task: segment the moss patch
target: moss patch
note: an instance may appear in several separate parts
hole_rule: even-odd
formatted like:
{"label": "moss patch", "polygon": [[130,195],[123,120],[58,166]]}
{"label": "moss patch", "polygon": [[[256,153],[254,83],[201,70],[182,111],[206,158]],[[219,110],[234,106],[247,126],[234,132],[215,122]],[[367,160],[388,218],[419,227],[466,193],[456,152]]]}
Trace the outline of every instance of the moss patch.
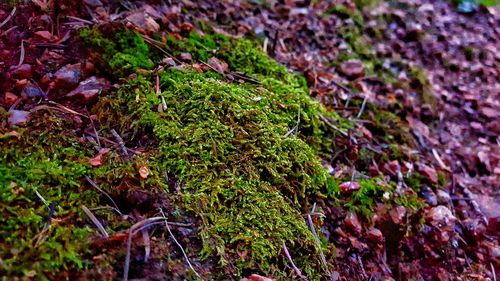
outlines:
{"label": "moss patch", "polygon": [[[285,68],[269,58],[251,41],[216,35],[203,37],[192,33],[188,38],[181,40],[168,37],[166,42],[168,51],[174,54],[189,52],[195,61],[206,61],[214,55],[228,63],[231,71],[242,72],[259,80],[259,85],[229,83],[219,74],[213,72],[199,73],[187,66],[183,70],[169,69],[159,73],[161,94],[154,91],[154,77],[138,77],[103,99],[92,110],[100,117],[99,122],[103,129],[114,128],[130,143],[143,143],[156,152],[148,162],[176,180],[182,186],[176,204],[196,215],[202,222],[199,233],[203,243],[202,257],[217,256],[221,267],[229,274],[241,275],[244,270],[259,270],[269,274],[285,276],[282,243],[286,243],[292,250],[300,245],[302,251],[296,254],[297,262],[314,280],[322,271],[317,261],[305,257],[318,253],[311,234],[301,214],[309,208],[309,201],[337,189],[337,185],[320,164],[318,155],[331,152],[331,142],[337,133],[325,125],[319,115],[323,115],[344,128],[351,125],[334,113],[328,112],[309,96],[304,79],[288,72]],[[90,45],[107,39],[86,40]]]}
{"label": "moss patch", "polygon": [[[47,114],[38,114],[35,120],[44,120],[43,124],[32,124],[28,130],[20,133],[20,137],[0,141],[0,263],[0,276],[36,276],[41,280],[45,280],[61,270],[79,270],[88,265],[83,256],[86,252],[89,240],[87,236],[93,231],[81,223],[79,216],[80,204],[92,205],[91,192],[80,188],[79,178],[88,170],[86,153],[79,148],[83,145],[73,136],[69,136],[64,129],[64,121]],[[54,214],[49,224],[50,203],[54,204]],[[47,206],[37,197],[36,191],[47,200]]]}

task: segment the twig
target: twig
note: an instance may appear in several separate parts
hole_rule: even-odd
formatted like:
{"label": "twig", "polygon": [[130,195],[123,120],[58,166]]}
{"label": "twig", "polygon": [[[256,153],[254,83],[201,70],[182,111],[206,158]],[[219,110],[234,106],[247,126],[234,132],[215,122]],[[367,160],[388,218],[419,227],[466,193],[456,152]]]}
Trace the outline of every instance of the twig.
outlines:
{"label": "twig", "polygon": [[64,49],[68,47],[69,46],[61,44],[47,43],[34,43],[35,46],[39,48],[45,48],[60,49]]}
{"label": "twig", "polygon": [[17,29],[18,26],[12,26],[12,27],[8,29],[1,33],[0,32],[0,37],[7,35],[8,33],[16,29]]}
{"label": "twig", "polygon": [[359,112],[358,113],[356,118],[360,118],[363,113],[364,110],[367,102],[368,96],[365,96],[364,100],[363,101]]}
{"label": "twig", "polygon": [[288,250],[284,241],[283,242],[283,248],[286,256],[295,272],[298,277],[303,280],[307,280],[307,277],[303,276],[299,268],[297,268]]}
{"label": "twig", "polygon": [[359,255],[360,254],[355,254],[356,256],[361,269],[362,276],[365,280],[367,278],[366,271],[365,271],[363,263]]}
{"label": "twig", "polygon": [[20,53],[20,57],[18,65],[19,66],[23,64],[25,57],[25,51],[24,44],[24,40],[21,40]]}
{"label": "twig", "polygon": [[167,225],[173,225],[185,227],[190,225],[187,224],[167,222],[164,217],[151,217],[138,222],[131,226],[129,230],[129,234],[127,242],[127,250],[125,263],[124,267],[123,280],[128,281],[128,276],[130,261],[131,249],[132,237],[137,233],[143,229],[151,226],[165,223]]}
{"label": "twig", "polygon": [[488,226],[488,221],[486,217],[481,210],[479,206],[479,205],[474,198],[472,193],[468,188],[464,186],[463,188],[463,192],[466,197],[470,199],[470,201],[469,201],[473,208],[481,217],[486,226]]}
{"label": "twig", "polygon": [[87,118],[89,117],[83,114],[73,110],[56,102],[52,101],[48,101],[49,104],[52,104],[70,113],[83,117]]}
{"label": "twig", "polygon": [[348,137],[348,136],[347,132],[344,131],[331,123],[330,122],[326,117],[321,114],[319,116],[322,121],[327,125],[333,129],[337,131],[343,135],[343,136]]}
{"label": "twig", "polygon": [[174,56],[165,50],[164,49],[163,47],[164,43],[158,41],[146,35],[140,34],[146,43],[148,43],[159,50],[166,55],[174,60],[176,63],[181,64],[182,64],[182,62]]}
{"label": "twig", "polygon": [[109,234],[108,234],[103,226],[100,222],[94,215],[86,206],[82,205],[81,207],[82,209],[95,225],[101,233],[105,238],[109,238]]}
{"label": "twig", "polygon": [[495,268],[492,262],[490,262],[491,272],[492,270],[493,281],[497,281]]}
{"label": "twig", "polygon": [[177,240],[173,234],[168,224],[167,218],[166,217],[162,209],[160,207],[159,209],[164,219],[165,223],[165,225],[172,239],[177,245],[181,251],[184,256],[185,259],[191,269],[195,274],[198,278],[202,279],[201,277],[194,268],[191,263],[188,257],[183,248]]}
{"label": "twig", "polygon": [[438,163],[442,169],[447,171],[450,172],[451,172],[450,168],[446,165],[445,164],[435,148],[432,148],[432,153]]}
{"label": "twig", "polygon": [[122,152],[123,156],[128,157],[128,152],[123,140],[119,134],[113,129],[110,130],[110,131],[112,135],[113,135],[117,142]]}
{"label": "twig", "polygon": [[298,132],[298,130],[300,123],[300,117],[301,111],[300,113],[300,109],[299,107],[297,119],[297,124],[284,135],[285,139],[286,138],[292,134]]}
{"label": "twig", "polygon": [[337,82],[333,80],[331,80],[332,83],[339,88],[340,88],[349,94],[351,94],[351,92],[348,88]]}
{"label": "twig", "polygon": [[[91,125],[95,135],[98,136],[98,132],[97,131],[94,123],[87,108],[88,107],[85,107],[86,113],[87,116],[90,121]],[[97,143],[99,150],[102,146],[100,142],[99,137],[96,137],[96,138]]]}
{"label": "twig", "polygon": [[141,232],[144,243],[145,251],[144,261],[146,262],[150,259],[149,258],[151,251],[150,239],[148,231],[146,229],[142,229]]}
{"label": "twig", "polygon": [[71,19],[84,23],[91,25],[92,25],[95,23],[87,20],[72,16],[65,16],[70,19]]}
{"label": "twig", "polygon": [[36,190],[34,190],[36,195],[38,195],[36,196],[40,198],[39,199],[45,204],[43,205],[49,206],[49,204],[47,200]]}
{"label": "twig", "polygon": [[156,221],[148,219],[139,222],[133,225],[129,230],[129,235],[127,241],[126,258],[124,266],[123,281],[128,281],[128,275],[130,263],[131,247],[132,241],[132,237],[137,233],[148,227],[155,225],[163,224],[163,222],[161,221]]}
{"label": "twig", "polygon": [[123,216],[123,215],[119,209],[119,208],[115,202],[110,195],[103,190],[89,177],[85,175],[85,178],[89,184],[100,192],[111,202],[119,215]]}
{"label": "twig", "polygon": [[[86,134],[87,134],[95,138],[98,138],[103,141],[109,144],[111,144],[117,146],[118,146],[118,143],[107,138],[95,135],[96,134],[86,132]],[[128,148],[126,148],[128,152],[138,155],[142,153],[140,151]]]}
{"label": "twig", "polygon": [[16,7],[14,7],[11,12],[7,17],[5,20],[0,23],[0,28],[2,28],[14,15],[16,11]]}
{"label": "twig", "polygon": [[[312,233],[313,233],[314,238],[320,252],[320,258],[322,263],[325,268],[325,269],[329,274],[331,277],[332,275],[329,271],[325,256],[321,248],[321,243],[318,236],[312,220],[312,218],[310,214],[308,214],[307,217],[308,224]],[[316,208],[316,203],[314,203],[312,208],[311,213],[314,213]]]}

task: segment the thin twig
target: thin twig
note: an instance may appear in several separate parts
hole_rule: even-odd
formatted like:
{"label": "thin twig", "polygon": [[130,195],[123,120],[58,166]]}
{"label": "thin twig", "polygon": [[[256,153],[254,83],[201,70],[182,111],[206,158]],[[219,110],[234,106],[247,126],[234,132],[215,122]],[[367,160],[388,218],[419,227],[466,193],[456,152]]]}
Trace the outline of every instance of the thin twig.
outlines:
{"label": "thin twig", "polygon": [[128,276],[130,261],[131,249],[132,237],[144,228],[165,223],[167,225],[181,226],[182,227],[190,226],[190,224],[175,223],[171,222],[167,222],[164,217],[151,217],[138,222],[131,226],[129,230],[129,234],[127,242],[126,258],[124,267],[123,280],[128,281]]}
{"label": "thin twig", "polygon": [[164,43],[163,43],[152,38],[146,35],[141,34],[141,36],[144,40],[147,44],[148,43],[156,48],[166,55],[171,58],[177,63],[181,65],[182,63],[181,61],[174,56],[168,52],[163,48]]}
{"label": "thin twig", "polygon": [[341,133],[343,136],[348,137],[348,136],[347,132],[344,131],[338,127],[332,124],[326,117],[321,114],[319,116],[323,122],[330,127],[335,130]]}
{"label": "thin twig", "polygon": [[296,125],[291,129],[284,135],[285,138],[291,135],[292,134],[297,133],[298,131],[298,130],[300,123],[300,116],[301,112],[300,111],[300,107],[298,111],[297,121]]}
{"label": "thin twig", "polygon": [[362,276],[365,280],[367,277],[367,275],[365,270],[364,267],[363,263],[359,255],[360,254],[355,254],[356,256],[361,269]]}
{"label": "thin twig", "polygon": [[95,23],[87,20],[72,16],[66,16],[67,18],[75,20],[86,24],[92,25]]}
{"label": "thin twig", "polygon": [[348,88],[337,82],[333,80],[331,80],[332,83],[339,88],[340,88],[349,94],[351,94],[351,92]]}
{"label": "thin twig", "polygon": [[163,224],[163,222],[161,221],[156,221],[148,219],[147,219],[134,224],[129,230],[129,235],[127,241],[126,258],[124,266],[123,281],[128,281],[128,275],[130,263],[131,247],[132,241],[132,237],[137,233],[148,227],[155,225]]}
{"label": "thin twig", "polygon": [[123,156],[128,157],[128,152],[123,140],[119,134],[113,129],[110,130],[110,131],[112,135],[113,135],[117,142],[122,152]]}
{"label": "thin twig", "polygon": [[293,261],[293,260],[288,250],[284,241],[283,242],[283,249],[287,258],[289,261],[296,274],[299,278],[303,280],[307,280],[307,277],[303,276],[299,268],[297,268],[297,267]]}
{"label": "thin twig", "polygon": [[359,112],[358,113],[356,118],[360,118],[363,113],[364,109],[365,109],[368,97],[369,96],[365,96],[364,100],[363,101]]}
{"label": "thin twig", "polygon": [[149,258],[151,251],[150,239],[148,231],[146,229],[142,229],[144,230],[141,230],[142,237],[144,242],[145,251],[144,260],[146,263],[149,259]]}
{"label": "thin twig", "polygon": [[24,40],[21,40],[20,53],[20,57],[18,65],[19,66],[23,64],[25,57],[25,51],[24,44]]}
{"label": "thin twig", "polygon": [[493,263],[490,262],[491,272],[492,270],[493,281],[497,281],[495,268],[493,264]]}
{"label": "thin twig", "polygon": [[447,171],[450,172],[451,172],[451,169],[445,164],[435,148],[432,148],[432,153],[438,163],[442,169]]}
{"label": "thin twig", "polygon": [[[117,146],[119,145],[118,143],[109,139],[104,137],[98,136],[92,133],[87,132],[85,133],[95,138],[98,138],[104,142]],[[128,152],[138,155],[142,153],[140,151],[128,148],[126,148]]]}
{"label": "thin twig", "polygon": [[12,27],[8,29],[1,33],[0,32],[0,37],[7,35],[8,33],[18,28],[18,26],[12,26]]}
{"label": "thin twig", "polygon": [[103,226],[100,222],[95,216],[86,206],[82,205],[81,208],[95,225],[101,233],[105,238],[109,238],[109,234],[108,234]]}
{"label": "thin twig", "polygon": [[[312,233],[313,233],[314,238],[320,252],[320,257],[322,264],[325,268],[325,269],[329,274],[331,277],[332,275],[329,271],[327,263],[326,258],[321,248],[321,243],[318,236],[312,220],[312,218],[310,214],[308,214],[307,217],[308,224]],[[314,203],[312,208],[311,213],[314,213],[316,208],[316,203]]]}
{"label": "thin twig", "polygon": [[472,193],[468,188],[464,186],[463,188],[463,192],[466,197],[470,199],[470,201],[469,201],[473,208],[481,217],[486,226],[488,226],[488,221],[486,217],[481,210]]}
{"label": "thin twig", "polygon": [[168,221],[162,209],[160,207],[159,209],[165,221],[165,225],[172,239],[177,245],[181,251],[184,256],[185,259],[191,269],[195,274],[198,278],[202,279],[201,277],[194,268],[191,263],[188,257],[180,243],[177,240],[173,234],[168,224]]}
{"label": "thin twig", "polygon": [[2,28],[14,15],[16,11],[16,7],[14,7],[11,12],[7,17],[5,20],[0,23],[0,28]]}
{"label": "thin twig", "polygon": [[103,190],[89,177],[85,175],[85,178],[89,184],[100,192],[111,202],[116,210],[119,214],[119,215],[123,216],[119,208],[115,202],[110,195]]}
{"label": "thin twig", "polygon": [[49,206],[49,204],[47,200],[36,190],[34,190],[36,195],[38,195],[36,196],[40,198],[39,199],[45,204],[43,205]]}
{"label": "thin twig", "polygon": [[[89,112],[86,106],[85,108],[86,112],[86,116],[87,115],[89,120],[90,120],[91,125],[95,135],[98,136],[98,133],[92,118],[91,117]],[[98,146],[99,150],[102,146],[100,142],[99,137],[96,138],[96,139]]]}

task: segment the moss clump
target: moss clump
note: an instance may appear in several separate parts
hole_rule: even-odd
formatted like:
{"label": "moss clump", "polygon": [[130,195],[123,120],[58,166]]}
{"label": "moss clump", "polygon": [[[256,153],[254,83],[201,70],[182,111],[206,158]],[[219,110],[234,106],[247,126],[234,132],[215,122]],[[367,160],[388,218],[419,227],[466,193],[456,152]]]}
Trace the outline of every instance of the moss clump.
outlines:
{"label": "moss clump", "polygon": [[[87,264],[83,256],[87,252],[88,236],[92,230],[78,223],[79,204],[91,205],[89,191],[80,190],[79,178],[87,171],[87,158],[76,138],[65,131],[63,122],[49,114],[38,115],[33,120],[44,120],[42,124],[31,124],[29,129],[20,133],[19,138],[9,138],[0,142],[0,276],[35,276],[40,280],[52,279],[58,271],[83,269]],[[50,203],[54,203],[54,213],[52,222],[48,224],[49,206],[44,204],[37,196],[37,192]]]}
{"label": "moss clump", "polygon": [[[161,96],[154,93],[152,83],[144,78],[133,81],[110,98],[119,102],[113,107],[121,110],[123,116],[133,116],[121,125],[125,128],[140,128],[141,134],[147,133],[155,140],[160,152],[154,164],[176,178],[183,186],[181,205],[196,214],[204,221],[199,233],[204,242],[203,256],[217,255],[222,265],[236,266],[239,275],[244,268],[258,268],[268,273],[273,267],[270,261],[279,257],[283,240],[290,245],[300,244],[309,248],[309,254],[314,252],[311,235],[301,215],[301,206],[307,206],[307,199],[335,187],[317,159],[314,149],[296,136],[284,137],[296,119],[296,107],[307,108],[307,104],[301,104],[294,100],[285,100],[276,93],[259,87],[251,87],[228,83],[190,71],[171,70],[161,73]],[[162,112],[157,111],[162,99],[168,107]],[[242,257],[237,255],[242,252],[248,253]]]}
{"label": "moss clump", "polygon": [[411,80],[410,85],[412,89],[416,90],[423,102],[430,105],[431,105],[434,109],[436,105],[436,101],[432,93],[431,85],[427,74],[425,70],[419,67],[414,66],[409,68],[409,75]]}
{"label": "moss clump", "polygon": [[189,52],[195,60],[205,61],[214,56],[228,63],[231,71],[242,72],[259,80],[259,85],[228,83],[220,73],[199,73],[186,66],[184,70],[170,69],[159,73],[161,94],[154,92],[153,77],[138,77],[107,97],[103,97],[93,110],[100,118],[99,123],[105,128],[116,128],[124,138],[137,143],[147,139],[148,147],[157,152],[148,162],[166,173],[182,185],[181,193],[176,193],[177,204],[200,218],[202,222],[199,234],[203,242],[202,257],[217,256],[225,273],[240,275],[244,269],[258,270],[275,275],[286,275],[283,266],[286,262],[281,252],[283,241],[292,248],[300,245],[302,252],[295,255],[298,263],[313,279],[318,277],[321,271],[318,261],[305,258],[315,254],[317,250],[310,231],[301,215],[308,207],[310,200],[337,189],[337,185],[320,164],[318,154],[330,152],[332,140],[336,133],[321,121],[322,114],[343,128],[351,126],[334,113],[328,112],[309,97],[304,79],[288,72],[285,68],[269,58],[251,41],[218,35],[203,37],[192,34],[187,38],[179,40],[169,37],[166,42],[168,50],[173,53]]}
{"label": "moss clump", "polygon": [[351,211],[359,212],[360,213],[367,218],[371,216],[376,202],[381,200],[384,193],[392,190],[393,189],[389,184],[385,182],[381,179],[374,178],[372,179],[364,179],[359,181],[360,188],[352,193],[347,199],[347,202],[343,204]]}
{"label": "moss clump", "polygon": [[137,69],[152,69],[154,66],[149,48],[140,35],[130,30],[108,30],[106,33],[113,34],[113,38],[105,38],[99,30],[85,28],[80,31],[79,38],[86,45],[91,47],[99,51],[99,55],[94,57],[98,61],[100,66],[106,66],[105,70],[113,74],[118,77],[122,77],[133,72],[137,71]]}
{"label": "moss clump", "polygon": [[363,16],[359,10],[355,9],[354,10],[350,9],[344,5],[340,4],[337,4],[327,10],[326,13],[327,15],[332,14],[334,14],[342,18],[351,18],[359,27],[363,27],[364,25],[364,20]]}

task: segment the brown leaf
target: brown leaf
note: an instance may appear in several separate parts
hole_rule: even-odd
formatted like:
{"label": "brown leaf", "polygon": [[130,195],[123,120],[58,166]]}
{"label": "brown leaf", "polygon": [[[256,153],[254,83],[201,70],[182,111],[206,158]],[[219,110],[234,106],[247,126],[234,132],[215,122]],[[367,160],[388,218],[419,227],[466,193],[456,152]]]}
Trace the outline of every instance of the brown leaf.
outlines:
{"label": "brown leaf", "polygon": [[434,168],[420,162],[418,162],[417,164],[416,162],[418,172],[419,172],[433,183],[437,183],[438,182],[438,178],[436,170]]}
{"label": "brown leaf", "polygon": [[208,65],[210,65],[213,69],[222,74],[226,72],[228,68],[228,64],[223,61],[222,61],[215,57],[211,57],[208,61]]}
{"label": "brown leaf", "polygon": [[103,158],[106,154],[110,152],[110,149],[108,148],[103,148],[99,150],[98,154],[89,160],[89,162],[93,167],[99,166],[103,164]]}
{"label": "brown leaf", "polygon": [[142,179],[146,179],[149,175],[149,173],[150,173],[148,168],[144,166],[141,166],[139,169],[139,174]]}
{"label": "brown leaf", "polygon": [[273,279],[259,275],[255,274],[252,274],[251,276],[244,278],[240,279],[240,281],[275,281],[275,279]]}
{"label": "brown leaf", "polygon": [[358,190],[360,188],[360,184],[358,182],[354,182],[349,181],[345,182],[344,182],[339,185],[340,190],[344,192]]}
{"label": "brown leaf", "polygon": [[41,31],[39,31],[35,32],[35,35],[39,37],[48,41],[50,41],[54,39],[54,37],[49,31],[43,30]]}

